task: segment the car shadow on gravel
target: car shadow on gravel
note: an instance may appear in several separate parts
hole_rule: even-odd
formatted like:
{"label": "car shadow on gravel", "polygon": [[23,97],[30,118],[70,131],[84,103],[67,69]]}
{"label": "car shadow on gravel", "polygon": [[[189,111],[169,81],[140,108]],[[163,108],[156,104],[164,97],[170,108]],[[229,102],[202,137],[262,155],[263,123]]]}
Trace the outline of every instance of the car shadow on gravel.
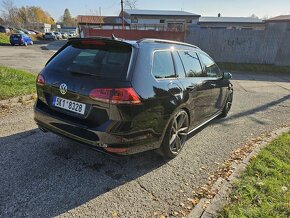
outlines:
{"label": "car shadow on gravel", "polygon": [[126,156],[121,158],[117,158],[105,155],[89,149],[77,143],[50,133],[43,133],[37,129],[33,129],[22,133],[0,138],[0,172],[1,176],[0,181],[0,217],[12,216],[47,217],[56,216],[81,205],[95,198],[121,186],[166,164],[165,160],[155,152],[147,152],[131,156]]}

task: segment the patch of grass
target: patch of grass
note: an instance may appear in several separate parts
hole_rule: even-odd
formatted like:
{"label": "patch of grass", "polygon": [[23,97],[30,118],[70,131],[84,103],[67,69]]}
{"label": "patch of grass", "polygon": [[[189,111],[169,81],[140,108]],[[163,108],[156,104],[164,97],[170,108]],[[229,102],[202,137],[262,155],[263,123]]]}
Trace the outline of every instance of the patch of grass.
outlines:
{"label": "patch of grass", "polygon": [[256,158],[252,160],[239,181],[235,185],[233,193],[231,195],[231,204],[225,207],[219,216],[226,217],[290,217],[290,133],[287,134],[284,134],[272,142],[263,149]]}
{"label": "patch of grass", "polygon": [[4,33],[0,33],[0,44],[10,44],[10,42],[9,35],[8,35]]}
{"label": "patch of grass", "polygon": [[28,72],[21,70],[0,66],[0,100],[2,100],[17,96],[20,96],[34,93],[36,92],[35,83],[36,79],[36,75],[34,75]]}
{"label": "patch of grass", "polygon": [[233,71],[252,72],[260,72],[279,73],[290,73],[290,67],[285,66],[279,66],[263,64],[256,64],[230,63],[218,63],[219,67],[224,71]]}

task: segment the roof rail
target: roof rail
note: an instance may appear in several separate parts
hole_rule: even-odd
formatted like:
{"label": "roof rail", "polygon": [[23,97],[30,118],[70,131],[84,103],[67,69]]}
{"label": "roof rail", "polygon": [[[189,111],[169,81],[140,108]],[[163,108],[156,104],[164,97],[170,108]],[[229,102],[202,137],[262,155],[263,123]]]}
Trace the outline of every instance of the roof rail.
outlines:
{"label": "roof rail", "polygon": [[149,42],[153,43],[151,42],[158,43],[165,43],[172,44],[183,45],[192,47],[197,49],[201,49],[200,48],[194,45],[182,42],[175,41],[162,39],[148,38],[144,38],[139,40],[138,39],[137,43]]}

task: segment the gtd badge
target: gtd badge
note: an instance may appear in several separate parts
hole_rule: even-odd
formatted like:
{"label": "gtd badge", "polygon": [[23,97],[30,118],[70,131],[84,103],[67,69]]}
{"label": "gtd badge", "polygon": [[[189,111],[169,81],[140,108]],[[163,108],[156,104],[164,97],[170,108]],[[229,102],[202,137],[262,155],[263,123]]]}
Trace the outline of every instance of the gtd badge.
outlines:
{"label": "gtd badge", "polygon": [[59,88],[61,94],[65,95],[67,92],[67,85],[64,83],[62,83]]}

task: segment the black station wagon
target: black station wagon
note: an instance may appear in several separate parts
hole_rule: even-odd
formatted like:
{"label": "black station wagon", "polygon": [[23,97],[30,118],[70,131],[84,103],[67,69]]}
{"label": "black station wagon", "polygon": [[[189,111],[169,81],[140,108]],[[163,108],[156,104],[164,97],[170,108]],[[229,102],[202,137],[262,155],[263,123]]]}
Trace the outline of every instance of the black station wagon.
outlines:
{"label": "black station wagon", "polygon": [[187,139],[187,135],[218,116],[225,117],[231,107],[233,96],[233,88],[230,82],[231,74],[222,72],[210,56],[194,45],[171,41],[155,39],[144,39],[137,41],[131,41],[103,38],[76,38],[68,41],[48,62],[37,78],[37,91],[38,97],[35,107],[35,120],[41,130],[55,133],[85,144],[97,150],[118,154],[133,154],[147,150],[160,149],[165,157],[172,158],[179,154]]}

